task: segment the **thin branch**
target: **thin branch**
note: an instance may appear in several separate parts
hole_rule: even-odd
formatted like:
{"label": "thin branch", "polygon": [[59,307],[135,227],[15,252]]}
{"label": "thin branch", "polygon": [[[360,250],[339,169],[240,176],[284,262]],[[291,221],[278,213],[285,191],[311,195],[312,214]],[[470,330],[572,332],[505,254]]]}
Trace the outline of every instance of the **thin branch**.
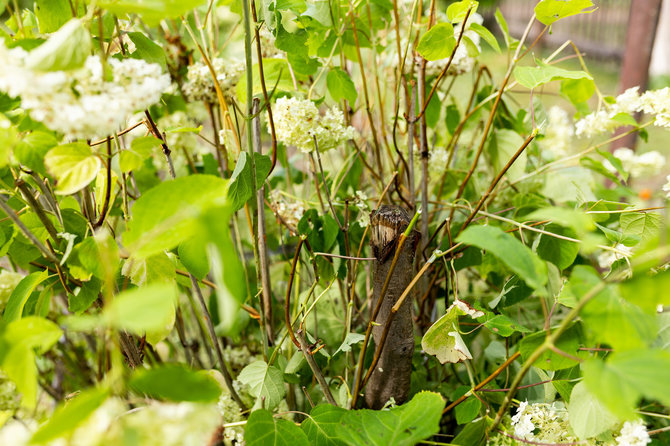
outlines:
{"label": "thin branch", "polygon": [[318,365],[315,360],[306,340],[302,330],[298,330],[295,334],[298,340],[300,348],[308,364],[321,388],[328,403],[334,406],[338,406],[334,399],[329,387]]}
{"label": "thin branch", "polygon": [[24,236],[29,239],[34,246],[39,250],[46,259],[58,265],[59,261],[55,255],[45,246],[40,242],[37,238],[25,225],[14,211],[7,203],[7,199],[2,195],[0,195],[0,207],[17,226]]}
{"label": "thin branch", "polygon": [[212,345],[214,346],[219,365],[220,370],[222,373],[227,387],[233,400],[236,402],[242,411],[246,411],[247,407],[241,399],[233,385],[233,380],[223,356],[221,347],[213,325],[212,323],[210,314],[196,278],[192,274],[190,277],[192,287],[199,301],[201,307],[203,318],[207,327]]}

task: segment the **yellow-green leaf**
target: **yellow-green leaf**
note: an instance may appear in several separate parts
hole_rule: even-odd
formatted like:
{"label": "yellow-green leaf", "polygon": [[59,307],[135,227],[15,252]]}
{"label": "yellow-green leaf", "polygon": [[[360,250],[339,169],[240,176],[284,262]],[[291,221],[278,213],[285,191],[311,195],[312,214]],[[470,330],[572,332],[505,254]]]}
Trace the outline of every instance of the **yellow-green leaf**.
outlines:
{"label": "yellow-green leaf", "polygon": [[63,195],[67,195],[75,193],[87,186],[92,181],[96,178],[97,174],[101,167],[101,161],[93,153],[88,145],[83,142],[76,142],[58,146],[50,150],[45,157],[45,164],[48,171],[57,179],[56,188],[56,193]]}

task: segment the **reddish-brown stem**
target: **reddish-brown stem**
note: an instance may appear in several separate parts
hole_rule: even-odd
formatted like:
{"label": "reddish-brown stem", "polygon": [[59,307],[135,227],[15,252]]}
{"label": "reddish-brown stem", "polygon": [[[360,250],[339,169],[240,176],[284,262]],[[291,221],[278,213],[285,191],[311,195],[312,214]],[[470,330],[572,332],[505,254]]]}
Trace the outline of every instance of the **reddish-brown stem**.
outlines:
{"label": "reddish-brown stem", "polygon": [[474,209],[461,227],[459,233],[463,231],[472,221],[489,197],[499,182],[530,143],[536,136],[537,132],[533,131],[526,139],[522,145],[510,159],[507,163],[501,170],[491,183],[487,191],[482,196]]}
{"label": "reddish-brown stem", "polygon": [[302,246],[305,241],[305,239],[301,237],[298,243],[291,267],[287,288],[284,306],[285,311],[284,312],[287,331],[292,341],[296,346],[296,347],[300,348],[300,344],[297,339],[293,330],[290,315],[290,297],[293,283],[295,275],[296,269],[300,254]]}
{"label": "reddish-brown stem", "polygon": [[[500,366],[491,374],[474,388],[472,392],[475,392],[480,390],[494,379],[513,362],[520,357],[520,353],[516,352],[510,357]],[[456,400],[450,404],[443,410],[443,414],[448,412],[464,401],[468,398],[471,392],[467,392]]]}

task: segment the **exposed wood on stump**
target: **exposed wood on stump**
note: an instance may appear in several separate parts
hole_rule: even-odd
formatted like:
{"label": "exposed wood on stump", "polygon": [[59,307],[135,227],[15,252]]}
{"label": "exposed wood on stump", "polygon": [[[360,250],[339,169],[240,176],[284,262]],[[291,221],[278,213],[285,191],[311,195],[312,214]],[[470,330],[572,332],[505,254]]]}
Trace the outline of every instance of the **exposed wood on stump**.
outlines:
{"label": "exposed wood on stump", "polygon": [[[406,400],[409,392],[414,340],[413,323],[411,313],[411,303],[409,299],[402,304],[394,318],[378,363],[370,378],[365,390],[365,401],[368,408],[379,409],[392,397],[399,405]],[[411,217],[405,209],[398,206],[383,205],[371,215],[371,246],[376,259],[373,268],[373,305],[377,304],[386,278],[390,269],[398,240],[409,224]],[[372,332],[376,345],[380,342],[383,330],[392,308],[412,278],[414,254],[420,236],[417,231],[412,231],[401,250],[387,290],[383,298],[382,305]]]}

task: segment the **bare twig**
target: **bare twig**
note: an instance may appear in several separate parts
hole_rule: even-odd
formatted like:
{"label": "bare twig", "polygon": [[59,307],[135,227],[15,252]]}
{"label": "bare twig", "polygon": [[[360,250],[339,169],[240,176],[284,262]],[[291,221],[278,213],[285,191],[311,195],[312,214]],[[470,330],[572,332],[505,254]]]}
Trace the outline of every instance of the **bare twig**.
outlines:
{"label": "bare twig", "polygon": [[308,344],[302,330],[298,330],[295,334],[298,340],[302,352],[308,364],[321,388],[328,403],[334,406],[338,406],[334,399],[329,387],[318,365],[315,360]]}

